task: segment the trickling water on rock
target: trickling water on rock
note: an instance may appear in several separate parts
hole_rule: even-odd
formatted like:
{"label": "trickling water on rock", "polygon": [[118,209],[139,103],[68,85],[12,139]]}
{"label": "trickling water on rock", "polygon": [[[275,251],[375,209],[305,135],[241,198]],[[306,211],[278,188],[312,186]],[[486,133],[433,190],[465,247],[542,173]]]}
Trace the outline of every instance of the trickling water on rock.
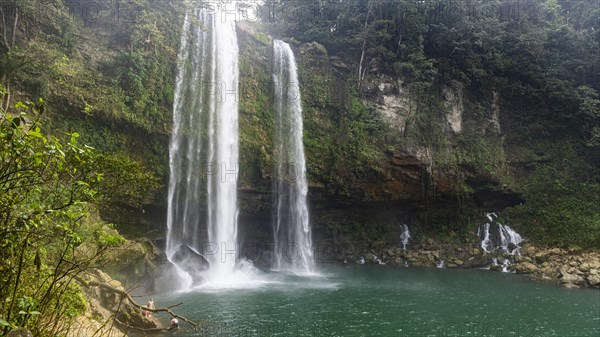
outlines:
{"label": "trickling water on rock", "polygon": [[237,168],[239,147],[238,124],[238,48],[234,20],[220,20],[220,13],[199,8],[195,17],[186,14],[182,33],[173,110],[173,130],[170,145],[170,178],[168,196],[168,208],[166,253],[170,260],[176,265],[178,288],[190,287],[190,276],[198,270],[189,267],[188,259],[172,259],[183,245],[206,258],[210,265],[205,277],[214,283],[230,283],[236,264],[237,219]]}
{"label": "trickling water on rock", "polygon": [[407,244],[408,244],[411,237],[410,234],[408,226],[405,224],[403,224],[402,228],[402,232],[400,237],[403,245],[403,250],[406,250]]}
{"label": "trickling water on rock", "polygon": [[276,176],[273,184],[274,206],[274,238],[278,251],[274,262],[276,269],[295,272],[308,273],[312,272],[314,268],[314,261],[312,249],[312,241],[307,202],[308,183],[306,177],[306,168],[303,141],[303,124],[300,91],[295,57],[289,45],[283,41],[275,40],[274,45],[273,77],[275,93],[276,129]]}

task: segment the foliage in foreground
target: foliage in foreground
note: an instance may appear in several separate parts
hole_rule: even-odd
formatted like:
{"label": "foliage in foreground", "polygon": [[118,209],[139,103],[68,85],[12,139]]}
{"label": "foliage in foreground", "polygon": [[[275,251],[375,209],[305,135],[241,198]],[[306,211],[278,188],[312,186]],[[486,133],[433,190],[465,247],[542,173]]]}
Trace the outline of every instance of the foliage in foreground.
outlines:
{"label": "foliage in foreground", "polygon": [[[146,188],[154,186],[156,182],[152,176],[143,172],[140,165],[121,157],[98,153],[92,148],[78,143],[78,133],[71,133],[66,141],[43,134],[40,117],[46,108],[41,99],[39,103],[18,102],[10,114],[0,109],[0,336],[17,326],[31,330],[35,336],[58,336],[65,335],[74,319],[85,310],[86,304],[75,278],[93,265],[95,259],[109,249],[122,243],[124,239],[117,234],[111,234],[101,222],[90,220],[90,210],[93,204],[108,203],[124,198],[129,199],[134,195],[143,195]],[[85,247],[93,246],[92,252],[81,250]]]}

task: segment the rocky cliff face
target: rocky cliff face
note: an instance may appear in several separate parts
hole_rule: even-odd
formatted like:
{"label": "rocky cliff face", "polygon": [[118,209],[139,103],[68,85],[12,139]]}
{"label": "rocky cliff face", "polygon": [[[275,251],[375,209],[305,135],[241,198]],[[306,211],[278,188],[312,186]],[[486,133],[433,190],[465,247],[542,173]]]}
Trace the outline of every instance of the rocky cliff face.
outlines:
{"label": "rocky cliff face", "polygon": [[[520,194],[510,191],[495,174],[476,166],[439,162],[439,158],[452,157],[452,145],[442,149],[424,144],[409,131],[419,116],[419,99],[411,94],[400,79],[376,72],[368,75],[361,96],[354,90],[352,64],[341,55],[330,55],[325,47],[315,42],[300,44],[290,40],[299,61],[305,131],[305,149],[307,157],[311,219],[318,240],[329,240],[344,233],[360,240],[377,240],[377,235],[398,232],[401,224],[410,223],[425,230],[430,211],[454,217],[458,208],[474,215],[482,211],[496,211],[524,202]],[[261,26],[241,23],[238,29],[241,52],[241,111],[240,122],[241,148],[240,203],[242,210],[240,217],[241,236],[249,240],[270,238],[271,196],[271,182],[273,169],[273,120],[271,82],[272,38],[261,31]],[[441,91],[440,109],[441,135],[450,144],[454,138],[470,133],[499,133],[499,110],[495,93],[485,105],[483,112],[485,123],[473,123],[474,116],[483,113],[468,105],[461,89],[445,87]],[[501,138],[497,137],[500,150]]]}
{"label": "rocky cliff face", "polygon": [[[490,132],[486,124],[499,133],[497,93],[484,108],[485,122],[474,125],[472,115],[481,113],[468,105],[461,89],[445,87],[441,89],[439,137],[450,145],[443,148],[431,146],[414,134],[415,122],[424,108],[401,80],[379,72],[368,73],[360,96],[355,90],[353,66],[343,55],[330,55],[325,47],[315,42],[300,44],[290,41],[299,61],[305,131],[305,148],[307,159],[312,222],[318,237],[329,240],[340,227],[345,232],[373,227],[376,232],[396,231],[403,222],[425,227],[424,221],[430,218],[422,214],[432,211],[442,214],[456,216],[455,209],[497,211],[525,200],[501,184],[497,176],[478,167],[451,162],[453,139],[476,129],[481,133]],[[262,31],[260,25],[240,23],[238,29],[240,47],[241,79],[239,95],[240,103],[240,235],[248,240],[271,238],[271,190],[274,167],[274,124],[271,70],[272,60],[272,37]],[[158,205],[146,205],[152,216],[129,209],[125,215],[104,213],[115,222],[135,222],[136,217],[143,219],[146,228],[151,221],[159,236],[165,220],[163,201],[158,200]],[[372,215],[378,211],[385,221]]]}

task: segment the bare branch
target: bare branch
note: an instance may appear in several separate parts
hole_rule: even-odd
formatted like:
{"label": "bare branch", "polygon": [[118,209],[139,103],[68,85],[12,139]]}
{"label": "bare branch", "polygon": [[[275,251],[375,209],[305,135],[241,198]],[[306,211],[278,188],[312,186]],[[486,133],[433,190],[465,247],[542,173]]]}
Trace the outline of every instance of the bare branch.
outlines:
{"label": "bare branch", "polygon": [[186,322],[194,327],[196,331],[198,327],[198,323],[194,322],[183,316],[181,316],[173,312],[171,309],[178,306],[182,304],[182,303],[177,304],[166,308],[160,308],[152,309],[145,306],[140,305],[133,299],[129,293],[123,290],[114,287],[108,284],[94,281],[93,280],[87,281],[81,278],[82,277],[77,277],[77,280],[84,284],[95,286],[106,289],[119,295],[126,299],[135,307],[141,310],[157,313],[155,312],[165,312],[174,317]]}

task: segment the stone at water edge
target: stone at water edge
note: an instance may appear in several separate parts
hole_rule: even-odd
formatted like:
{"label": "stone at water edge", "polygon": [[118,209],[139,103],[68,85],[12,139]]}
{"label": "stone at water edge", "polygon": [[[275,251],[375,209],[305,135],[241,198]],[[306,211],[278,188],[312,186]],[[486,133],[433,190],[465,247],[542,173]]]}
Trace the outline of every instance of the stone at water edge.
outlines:
{"label": "stone at water edge", "polygon": [[514,267],[515,271],[520,274],[530,274],[535,272],[539,269],[535,265],[529,262],[523,262],[516,264]]}
{"label": "stone at water edge", "polygon": [[457,266],[461,266],[465,263],[461,260],[456,258],[452,258],[454,259],[451,259],[451,263],[457,265]]}
{"label": "stone at water edge", "polygon": [[559,271],[559,275],[558,277],[564,285],[568,287],[571,286],[578,286],[584,283],[585,283],[585,279],[581,276],[576,274],[571,274],[564,270],[565,269],[560,269]]}
{"label": "stone at water edge", "polygon": [[501,271],[503,270],[503,266],[501,264],[497,264],[495,265],[490,265],[490,271]]}
{"label": "stone at water edge", "polygon": [[590,285],[595,287],[600,288],[600,275],[596,274],[591,274],[587,276],[587,280]]}

